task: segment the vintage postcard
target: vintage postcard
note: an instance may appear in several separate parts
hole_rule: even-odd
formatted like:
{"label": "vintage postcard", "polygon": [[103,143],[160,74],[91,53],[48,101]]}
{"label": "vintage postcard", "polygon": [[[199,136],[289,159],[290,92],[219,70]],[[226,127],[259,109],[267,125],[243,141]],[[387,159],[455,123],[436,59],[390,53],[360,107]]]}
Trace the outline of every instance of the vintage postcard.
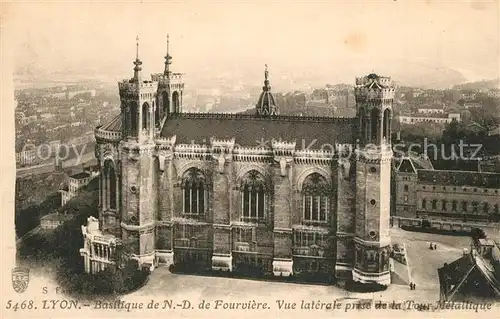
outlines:
{"label": "vintage postcard", "polygon": [[130,1],[6,1],[1,3],[1,85],[2,297],[1,318],[296,318],[423,317],[427,318],[500,317],[500,147],[499,2],[486,0],[422,1],[399,0],[363,1]]}

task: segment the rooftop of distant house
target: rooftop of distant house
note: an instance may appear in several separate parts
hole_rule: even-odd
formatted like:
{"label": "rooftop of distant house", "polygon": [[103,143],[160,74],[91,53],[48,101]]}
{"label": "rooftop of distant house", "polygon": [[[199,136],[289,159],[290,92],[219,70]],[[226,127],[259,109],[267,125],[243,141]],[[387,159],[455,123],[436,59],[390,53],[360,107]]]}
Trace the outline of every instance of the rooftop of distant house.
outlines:
{"label": "rooftop of distant house", "polygon": [[63,222],[71,219],[75,216],[69,214],[53,213],[51,214],[46,215],[42,217],[41,216],[41,220],[46,221],[61,221]]}
{"label": "rooftop of distant house", "polygon": [[420,105],[419,104],[418,109],[438,109],[442,110],[445,106],[441,104],[435,103],[432,104]]}
{"label": "rooftop of distant house", "polygon": [[418,170],[418,180],[421,182],[440,185],[463,186],[472,186],[488,188],[500,188],[500,173],[483,172],[465,171],[434,170],[428,170],[424,169],[422,170]]}
{"label": "rooftop of distant house", "polygon": [[82,179],[90,177],[90,176],[91,175],[86,172],[79,172],[81,173],[77,173],[70,176],[70,178],[75,179]]}

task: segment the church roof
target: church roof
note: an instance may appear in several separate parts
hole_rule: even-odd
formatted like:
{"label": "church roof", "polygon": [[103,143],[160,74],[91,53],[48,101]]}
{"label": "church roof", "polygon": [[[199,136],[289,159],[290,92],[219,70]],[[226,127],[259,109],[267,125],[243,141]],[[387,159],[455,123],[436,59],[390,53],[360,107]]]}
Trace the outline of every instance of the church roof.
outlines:
{"label": "church roof", "polygon": [[498,173],[481,172],[463,171],[432,170],[431,170],[418,170],[418,181],[441,185],[464,186],[473,186],[489,188],[500,188],[500,174]]}
{"label": "church roof", "polygon": [[111,131],[120,132],[122,127],[122,124],[121,115],[119,114],[108,123],[104,125],[101,126],[100,129],[106,131]]}
{"label": "church roof", "polygon": [[175,135],[177,143],[187,144],[196,143],[208,143],[211,137],[222,139],[228,139],[235,138],[235,143],[242,146],[253,147],[259,146],[263,140],[269,147],[272,139],[296,142],[296,148],[307,148],[312,142],[311,149],[321,149],[322,145],[327,144],[326,149],[331,151],[330,144],[335,148],[335,143],[352,144],[355,138],[357,121],[353,118],[304,117],[296,116],[274,116],[270,118],[261,118],[255,115],[245,114],[209,114],[184,113],[175,114],[165,122],[161,132],[161,137],[169,137]]}

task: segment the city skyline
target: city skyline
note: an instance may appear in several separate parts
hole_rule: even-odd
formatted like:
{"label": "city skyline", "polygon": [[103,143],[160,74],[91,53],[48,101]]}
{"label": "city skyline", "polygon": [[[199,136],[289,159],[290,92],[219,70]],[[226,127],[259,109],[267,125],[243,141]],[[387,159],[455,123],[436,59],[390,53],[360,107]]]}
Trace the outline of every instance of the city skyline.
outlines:
{"label": "city skyline", "polygon": [[[388,74],[404,83],[421,83],[428,86],[434,83],[462,82],[498,78],[498,25],[497,9],[494,2],[461,1],[456,3],[412,2],[387,1],[374,4],[357,2],[304,5],[299,3],[276,2],[268,5],[258,1],[251,4],[245,3],[232,4],[222,2],[206,4],[195,2],[162,4],[145,2],[126,3],[118,7],[106,4],[72,3],[8,4],[5,19],[10,42],[15,53],[15,69],[17,74],[27,74],[34,78],[60,73],[103,76],[116,80],[130,76],[135,55],[135,36],[140,35],[140,54],[145,74],[162,71],[166,46],[166,35],[170,34],[174,71],[188,73],[192,77],[215,76],[222,72],[239,72],[241,76],[259,80],[265,63],[270,65],[271,81],[276,83],[276,75],[309,73],[333,83],[351,83],[354,75],[371,71]],[[380,11],[384,13],[383,20],[379,16]]]}

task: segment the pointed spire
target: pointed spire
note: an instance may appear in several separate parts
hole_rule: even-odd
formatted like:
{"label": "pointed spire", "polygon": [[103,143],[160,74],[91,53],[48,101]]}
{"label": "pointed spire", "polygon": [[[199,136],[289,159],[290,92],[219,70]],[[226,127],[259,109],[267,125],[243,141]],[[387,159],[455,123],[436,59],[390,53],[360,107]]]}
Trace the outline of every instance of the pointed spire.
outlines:
{"label": "pointed spire", "polygon": [[136,58],[134,62],[135,67],[134,68],[134,78],[135,80],[140,82],[140,71],[142,70],[141,65],[142,65],[142,61],[139,58],[139,36],[137,36],[136,39]]}
{"label": "pointed spire", "polygon": [[264,71],[265,78],[263,90],[266,91],[270,91],[271,88],[269,84],[269,75],[268,66],[269,65],[265,64],[265,73]]}
{"label": "pointed spire", "polygon": [[172,64],[172,58],[170,54],[169,53],[169,34],[167,34],[167,52],[165,58],[165,64],[164,75],[168,76],[169,75],[171,74],[170,68],[170,64]]}

